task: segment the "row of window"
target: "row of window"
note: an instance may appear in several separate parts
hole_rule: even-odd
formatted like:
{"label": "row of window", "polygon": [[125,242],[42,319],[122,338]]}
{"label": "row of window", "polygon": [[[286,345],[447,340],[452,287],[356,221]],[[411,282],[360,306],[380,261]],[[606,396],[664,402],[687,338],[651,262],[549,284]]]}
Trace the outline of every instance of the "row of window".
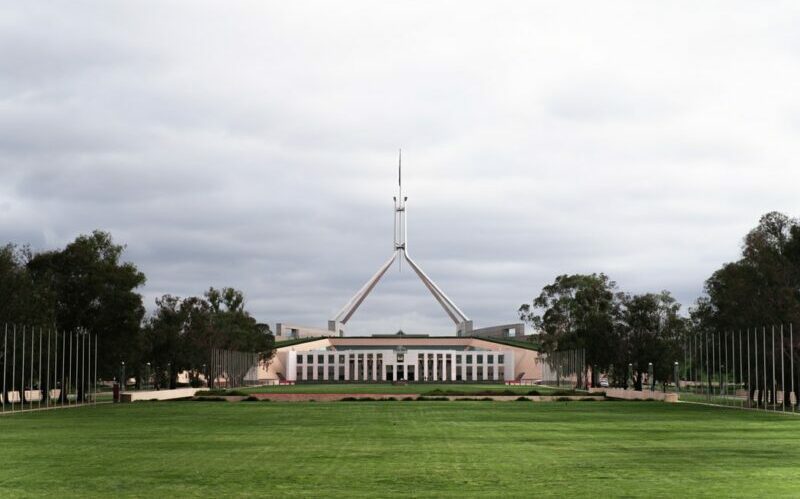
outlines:
{"label": "row of window", "polygon": [[[396,366],[386,365],[386,381],[400,380],[415,381],[419,380],[430,381],[452,381],[452,372],[448,369],[438,370],[435,374],[431,369],[426,377],[423,369],[414,365],[404,366]],[[504,367],[499,365],[495,371],[494,366],[478,366],[474,369],[469,365],[456,368],[455,380],[459,381],[466,380],[475,380],[486,381],[504,378]],[[345,380],[345,367],[341,364],[338,369],[329,365],[326,372],[325,366],[316,366],[317,380]],[[365,380],[374,381],[372,369],[368,368],[365,375],[362,364],[359,369],[351,369],[349,380]],[[296,379],[303,381],[314,379],[315,366],[297,366]],[[379,379],[384,375],[379,369],[375,374]]]}
{"label": "row of window", "polygon": [[[349,362],[362,361],[366,358],[370,363],[374,359],[381,363],[383,356],[382,354],[375,354],[376,358],[371,354],[349,354]],[[430,363],[435,360],[440,362],[445,360],[451,362],[452,355],[448,354],[420,354],[420,357],[423,357]],[[494,364],[495,359],[497,364],[504,364],[504,354],[493,355],[486,354],[486,364]],[[462,364],[462,358],[468,365],[473,363],[473,354],[455,354],[456,364]],[[297,359],[298,363],[314,364],[314,354],[302,355],[298,354]],[[475,359],[476,363],[480,364],[484,363],[484,354],[476,354]],[[317,364],[321,364],[325,363],[325,354],[317,354]],[[333,365],[336,361],[336,354],[328,354],[328,363]],[[346,361],[346,355],[339,353],[339,364],[344,364]],[[403,362],[404,359],[401,353],[397,357],[398,362]]]}

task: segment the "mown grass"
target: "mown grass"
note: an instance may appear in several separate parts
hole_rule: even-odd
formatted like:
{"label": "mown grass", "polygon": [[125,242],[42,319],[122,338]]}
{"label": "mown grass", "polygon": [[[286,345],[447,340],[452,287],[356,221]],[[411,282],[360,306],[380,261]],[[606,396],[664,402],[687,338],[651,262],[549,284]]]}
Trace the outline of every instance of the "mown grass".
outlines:
{"label": "mown grass", "polygon": [[0,496],[105,497],[263,496],[267,497],[478,496],[648,496],[748,496],[771,497],[800,495],[800,419],[790,416],[690,405],[647,402],[567,402],[545,403],[443,402],[391,403],[370,402],[229,404],[194,402],[176,402],[86,407],[0,417]]}

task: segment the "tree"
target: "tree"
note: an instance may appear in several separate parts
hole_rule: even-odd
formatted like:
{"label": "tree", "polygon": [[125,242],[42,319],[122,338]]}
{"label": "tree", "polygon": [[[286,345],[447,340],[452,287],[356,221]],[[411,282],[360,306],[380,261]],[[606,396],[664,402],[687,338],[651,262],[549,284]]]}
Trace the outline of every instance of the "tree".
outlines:
{"label": "tree", "polygon": [[[701,297],[691,311],[694,331],[704,339],[711,334],[769,325],[800,324],[800,221],[777,212],[770,212],[761,217],[758,225],[745,236],[740,260],[725,264],[708,278],[704,288],[706,296]],[[800,352],[800,336],[792,346],[786,338],[783,345],[777,344],[772,356],[779,359],[783,352]],[[791,381],[792,372],[787,371],[776,379],[775,385],[779,387],[784,378]],[[748,362],[752,365],[757,365],[754,347]],[[790,390],[783,390],[785,404],[789,405]],[[784,359],[784,366],[791,364],[792,359],[787,355]],[[800,378],[795,378],[795,386],[800,388]],[[771,399],[776,396],[770,386]],[[759,397],[763,400],[764,394],[759,391]],[[751,402],[754,394],[752,390],[750,396]],[[794,362],[800,361],[796,356]]]}
{"label": "tree", "polygon": [[680,305],[667,290],[660,293],[649,293],[637,295],[623,295],[619,327],[621,331],[624,356],[614,368],[618,375],[627,371],[626,363],[633,366],[634,388],[642,390],[643,375],[649,368],[649,363],[653,364],[654,378],[650,382],[660,381],[665,382],[672,377],[674,362],[683,357],[682,344],[688,330],[688,320],[680,316]]}
{"label": "tree", "polygon": [[702,310],[702,327],[712,330],[723,330],[767,324],[800,323],[800,221],[772,211],[761,217],[759,224],[745,236],[740,260],[725,264],[706,281],[705,290],[707,297],[703,297],[696,307],[698,311]]}
{"label": "tree", "polygon": [[[584,349],[587,366],[609,366],[616,360],[619,349],[619,339],[615,326],[615,319],[618,314],[619,302],[616,293],[616,284],[602,273],[587,275],[578,274],[557,276],[553,283],[544,287],[540,295],[534,299],[532,305],[523,304],[518,311],[521,320],[531,323],[539,332],[542,348],[549,353],[559,350],[572,349]],[[593,383],[596,384],[597,369],[593,369]]]}
{"label": "tree", "polygon": [[274,354],[274,338],[267,325],[258,323],[244,308],[244,296],[242,292],[231,288],[216,289],[212,287],[201,297],[183,298],[167,295],[156,300],[157,310],[145,323],[143,336],[144,344],[142,350],[146,358],[153,365],[157,383],[162,386],[168,381],[170,386],[174,386],[178,372],[188,371],[191,383],[197,383],[204,364],[208,364],[212,348],[259,353],[261,362],[266,363]]}
{"label": "tree", "polygon": [[118,374],[121,362],[130,361],[136,356],[141,322],[144,314],[141,295],[134,291],[145,283],[145,276],[132,263],[120,261],[125,247],[114,243],[111,234],[96,230],[90,235],[81,235],[63,249],[40,253],[33,256],[26,265],[34,282],[50,291],[53,295],[55,321],[59,330],[73,331],[83,329],[97,335],[100,354],[98,356],[98,376],[103,377],[112,377]]}

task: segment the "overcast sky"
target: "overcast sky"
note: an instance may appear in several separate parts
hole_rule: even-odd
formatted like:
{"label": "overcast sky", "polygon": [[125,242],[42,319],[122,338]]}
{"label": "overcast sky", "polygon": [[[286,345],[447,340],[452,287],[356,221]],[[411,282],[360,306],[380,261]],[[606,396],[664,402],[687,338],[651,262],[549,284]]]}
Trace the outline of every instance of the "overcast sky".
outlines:
{"label": "overcast sky", "polygon": [[[110,231],[149,280],[142,291],[149,309],[159,294],[196,295],[210,287],[233,286],[246,292],[248,309],[260,320],[322,327],[391,253],[397,149],[403,147],[405,191],[409,197],[409,247],[413,257],[479,327],[516,321],[516,310],[561,273],[605,272],[629,292],[671,290],[686,307],[702,292],[703,281],[723,263],[738,258],[743,235],[769,210],[800,216],[800,8],[798,2],[311,2],[87,1],[49,2],[0,0],[0,242],[30,243],[35,249],[53,249],[97,228]],[[348,324],[349,334],[404,331],[452,334],[455,327],[406,266],[390,272]]]}

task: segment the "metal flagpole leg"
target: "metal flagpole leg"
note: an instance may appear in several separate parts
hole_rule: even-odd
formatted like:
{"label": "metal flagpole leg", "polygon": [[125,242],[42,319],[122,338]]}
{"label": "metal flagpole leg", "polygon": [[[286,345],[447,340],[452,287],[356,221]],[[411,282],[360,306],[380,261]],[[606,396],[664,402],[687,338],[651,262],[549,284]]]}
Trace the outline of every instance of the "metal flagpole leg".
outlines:
{"label": "metal flagpole leg", "polygon": [[4,343],[3,366],[3,385],[2,398],[2,412],[5,412],[5,407],[7,402],[8,394],[7,396],[6,375],[8,361],[7,350],[8,325],[9,324],[5,323],[4,330]]}
{"label": "metal flagpole leg", "polygon": [[24,391],[25,383],[25,370],[26,336],[26,327],[24,324],[22,332],[23,334],[21,361],[22,360],[21,376],[20,381],[21,381],[20,400],[20,410],[24,410],[25,401],[24,399],[25,389]]}
{"label": "metal flagpole leg", "polygon": [[39,395],[38,400],[38,408],[41,408],[42,391],[41,378],[41,372],[42,372],[41,368],[42,352],[42,334],[44,328],[40,327],[39,342],[39,365],[37,373],[38,381],[38,391]]}
{"label": "metal flagpole leg", "polygon": [[[13,326],[13,336],[12,369],[12,391],[16,391],[16,329],[16,323]],[[11,397],[11,411],[13,412],[15,408],[15,403],[16,397]]]}
{"label": "metal flagpole leg", "polygon": [[[739,345],[739,384],[741,384],[744,389],[743,367],[742,356],[743,349],[742,348],[742,333],[741,328],[738,333]],[[742,405],[744,405],[744,401],[742,401]],[[749,391],[748,394],[749,397]]]}
{"label": "metal flagpole leg", "polygon": [[777,400],[776,365],[774,357],[775,355],[775,330],[774,325],[771,326],[772,346],[772,350],[771,354],[772,360],[772,395],[773,409],[777,411]]}
{"label": "metal flagpole leg", "polygon": [[71,403],[70,397],[69,397],[72,385],[73,377],[72,365],[73,351],[73,335],[71,331],[69,335],[70,336],[69,349],[69,380],[68,384],[69,388],[67,392],[67,397],[66,399],[68,407]]}
{"label": "metal flagpole leg", "polygon": [[66,332],[62,330],[62,352],[61,375],[61,390],[59,394],[60,401],[62,406],[66,400],[67,402],[66,379],[65,375],[66,373],[65,369],[66,361]]}
{"label": "metal flagpole leg", "polygon": [[782,372],[781,381],[781,386],[782,400],[781,405],[782,411],[785,411],[786,401],[786,391],[785,378],[784,355],[784,335],[783,324],[781,324],[780,328],[781,342],[781,374]]}
{"label": "metal flagpole leg", "polygon": [[763,371],[763,375],[764,401],[764,408],[766,411],[768,405],[767,392],[767,385],[766,354],[766,330],[765,326],[762,326],[762,347],[763,361],[762,365]]}
{"label": "metal flagpole leg", "polygon": [[95,406],[97,403],[97,393],[98,395],[97,386],[97,371],[98,349],[98,338],[96,333],[95,336],[95,351],[94,374],[94,389],[95,395],[94,400]]}
{"label": "metal flagpole leg", "polygon": [[797,395],[795,391],[795,383],[794,360],[794,354],[793,331],[793,326],[790,322],[790,359],[791,367],[790,365],[791,377],[791,386],[790,403],[794,396],[794,401],[792,404],[792,411],[794,412],[798,404],[798,399]]}
{"label": "metal flagpole leg", "polygon": [[46,393],[46,407],[49,407],[50,397],[50,392],[52,388],[50,382],[50,361],[51,339],[51,332],[48,327],[47,344],[47,365],[46,378],[47,382]]}
{"label": "metal flagpole leg", "polygon": [[31,335],[31,351],[30,366],[29,399],[29,409],[32,409],[33,401],[33,370],[34,358],[35,336],[35,328],[32,328]]}
{"label": "metal flagpole leg", "polygon": [[751,398],[753,396],[751,381],[751,367],[750,344],[750,336],[749,334],[750,328],[747,328],[746,335],[747,333],[747,351],[748,369],[747,373],[748,393],[747,398],[748,396],[748,406],[752,405]]}

